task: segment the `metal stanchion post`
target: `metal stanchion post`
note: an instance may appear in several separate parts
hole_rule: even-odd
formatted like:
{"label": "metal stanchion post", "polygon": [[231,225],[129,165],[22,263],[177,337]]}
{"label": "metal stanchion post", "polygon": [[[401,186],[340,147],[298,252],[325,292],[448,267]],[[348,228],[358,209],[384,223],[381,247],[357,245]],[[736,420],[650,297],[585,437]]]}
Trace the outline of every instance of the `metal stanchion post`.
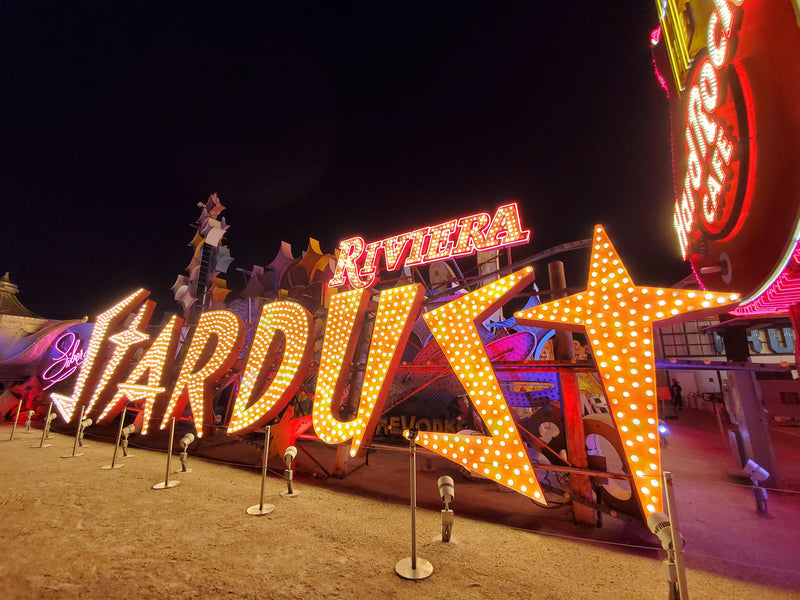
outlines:
{"label": "metal stanchion post", "polygon": [[415,580],[427,578],[432,574],[433,568],[432,564],[428,561],[422,558],[417,558],[416,527],[416,446],[415,442],[419,430],[413,429],[409,430],[410,450],[410,464],[411,530],[412,551],[411,556],[400,560],[396,565],[396,573],[402,578]]}
{"label": "metal stanchion post", "polygon": [[262,480],[261,484],[260,503],[252,506],[247,509],[247,514],[258,516],[262,516],[274,512],[275,506],[271,504],[264,504],[265,487],[267,472],[268,453],[271,427],[266,426],[265,443],[263,453]]}
{"label": "metal stanchion post", "polygon": [[52,401],[49,405],[46,417],[39,446],[31,446],[31,448],[41,448],[50,447],[52,444],[44,444],[44,441],[49,431],[50,424],[51,420],[52,408],[53,404]]}
{"label": "metal stanchion post", "polygon": [[180,482],[176,480],[171,481],[169,480],[171,459],[173,447],[175,424],[175,417],[172,417],[170,430],[169,441],[167,451],[167,459],[165,480],[152,486],[152,489],[160,490],[161,489],[168,489],[177,486]]}
{"label": "metal stanchion post", "polygon": [[120,424],[112,458],[111,464],[101,467],[101,469],[106,470],[112,470],[116,468],[120,468],[124,465],[117,465],[115,464],[123,428],[127,409],[127,407],[124,407],[120,422]]}
{"label": "metal stanchion post", "polygon": [[680,600],[689,600],[688,590],[683,561],[682,554],[682,545],[683,541],[681,537],[675,502],[672,477],[671,472],[663,472],[663,479],[665,487],[667,512],[671,525],[672,541],[679,593]]}
{"label": "metal stanchion post", "polygon": [[17,408],[17,410],[13,420],[11,434],[9,439],[3,441],[14,441],[14,436],[21,410],[22,402],[22,398],[20,398]]}
{"label": "metal stanchion post", "polygon": [[73,450],[71,455],[62,455],[62,458],[70,458],[84,455],[82,453],[76,453],[78,445],[82,427],[83,419],[85,411],[85,407],[81,407],[81,411],[77,426]]}

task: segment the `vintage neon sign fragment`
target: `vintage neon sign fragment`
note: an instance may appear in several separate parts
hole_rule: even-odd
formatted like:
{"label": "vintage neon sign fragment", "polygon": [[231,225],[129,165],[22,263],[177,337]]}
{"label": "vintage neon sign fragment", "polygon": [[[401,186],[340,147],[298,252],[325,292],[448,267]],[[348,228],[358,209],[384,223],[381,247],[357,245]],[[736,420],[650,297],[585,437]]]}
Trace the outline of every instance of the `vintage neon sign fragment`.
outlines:
{"label": "vintage neon sign fragment", "polygon": [[367,244],[362,237],[353,237],[340,242],[338,259],[333,277],[329,283],[329,287],[338,287],[348,284],[354,288],[367,288],[374,284],[378,274],[381,250],[383,252],[385,269],[392,272],[404,266],[410,267],[472,254],[476,252],[523,244],[529,242],[531,231],[522,229],[518,205],[511,203],[499,207],[492,218],[488,213],[474,214]]}

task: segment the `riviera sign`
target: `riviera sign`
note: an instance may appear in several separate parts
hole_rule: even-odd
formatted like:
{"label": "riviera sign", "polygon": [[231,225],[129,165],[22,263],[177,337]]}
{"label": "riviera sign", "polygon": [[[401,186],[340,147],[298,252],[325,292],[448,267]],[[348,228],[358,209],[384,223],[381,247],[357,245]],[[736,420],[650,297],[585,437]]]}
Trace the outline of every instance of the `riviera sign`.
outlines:
{"label": "riviera sign", "polygon": [[373,285],[377,277],[380,251],[383,253],[385,269],[391,271],[473,254],[479,251],[485,251],[527,243],[530,238],[531,230],[522,230],[517,203],[500,206],[493,217],[486,213],[479,213],[455,219],[436,225],[426,227],[367,244],[362,237],[349,238],[340,243],[338,260],[333,278],[328,282],[329,287],[339,287],[349,283],[354,288],[365,288]]}

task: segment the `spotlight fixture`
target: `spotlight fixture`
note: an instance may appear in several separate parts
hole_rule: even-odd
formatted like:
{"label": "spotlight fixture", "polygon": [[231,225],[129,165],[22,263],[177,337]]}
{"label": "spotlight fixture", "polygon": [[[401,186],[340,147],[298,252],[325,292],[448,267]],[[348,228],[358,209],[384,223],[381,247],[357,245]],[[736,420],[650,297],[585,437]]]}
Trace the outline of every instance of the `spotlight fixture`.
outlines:
{"label": "spotlight fixture", "polygon": [[81,421],[79,430],[78,441],[79,446],[83,448],[85,446],[83,442],[85,431],[87,428],[93,425],[93,420],[90,418],[86,418]]}
{"label": "spotlight fixture", "polygon": [[191,472],[191,469],[187,469],[188,452],[188,448],[195,440],[195,435],[192,433],[186,433],[180,441],[179,443],[182,450],[180,454],[181,468],[180,470],[175,472],[186,473]]}
{"label": "spotlight fixture", "polygon": [[284,477],[287,487],[287,491],[280,494],[281,496],[288,497],[295,497],[299,495],[299,492],[294,491],[293,486],[293,476],[292,463],[297,455],[297,448],[294,446],[289,446],[285,450],[283,458],[286,465],[286,469],[284,472]]}
{"label": "spotlight fixture", "polygon": [[129,457],[127,450],[129,443],[129,436],[136,432],[136,427],[133,423],[126,426],[122,429],[122,434],[123,438],[121,443],[121,447],[123,451],[123,457]]}
{"label": "spotlight fixture", "polygon": [[670,430],[666,424],[663,420],[659,419],[658,428],[660,443],[662,447],[668,446],[668,442],[670,434]]}
{"label": "spotlight fixture", "polygon": [[25,432],[27,433],[31,433],[31,427],[33,418],[35,414],[35,410],[29,409],[26,414],[27,415],[27,419],[25,425]]}
{"label": "spotlight fixture", "polygon": [[759,514],[767,514],[767,499],[768,497],[767,490],[759,486],[760,483],[766,480],[770,477],[770,473],[750,458],[743,468],[743,472],[751,479],[756,502],[756,507]]}
{"label": "spotlight fixture", "polygon": [[57,418],[57,413],[50,413],[46,419],[44,432],[45,432],[44,439],[51,439],[50,431],[52,422]]}
{"label": "spotlight fixture", "polygon": [[678,534],[680,541],[680,548],[676,550],[675,545],[677,532],[673,530],[669,517],[661,512],[655,512],[650,515],[647,520],[648,527],[658,538],[667,555],[664,561],[667,573],[670,600],[689,600],[681,592],[685,585],[681,585],[682,571],[682,563],[679,568],[677,556],[684,545],[684,538]]}
{"label": "spotlight fixture", "polygon": [[454,483],[451,476],[440,476],[437,483],[440,496],[446,507],[442,510],[442,542],[450,542],[454,520],[454,514],[448,505],[454,500]]}

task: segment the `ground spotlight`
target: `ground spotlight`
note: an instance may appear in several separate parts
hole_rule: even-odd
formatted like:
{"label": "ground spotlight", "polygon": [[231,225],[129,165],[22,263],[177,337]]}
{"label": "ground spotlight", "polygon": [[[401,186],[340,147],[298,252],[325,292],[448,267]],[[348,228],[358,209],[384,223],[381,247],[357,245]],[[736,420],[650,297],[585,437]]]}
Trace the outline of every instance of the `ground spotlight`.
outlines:
{"label": "ground spotlight", "polygon": [[129,457],[127,450],[129,443],[129,436],[136,432],[136,427],[134,423],[124,427],[121,432],[123,437],[121,444],[121,447],[123,451],[123,457]]}
{"label": "ground spotlight", "polygon": [[[680,567],[676,558],[684,544],[683,538],[678,534],[680,541],[680,548],[676,551],[675,545],[676,541],[676,533],[673,529],[668,515],[660,512],[655,512],[648,517],[647,524],[652,533],[656,535],[661,543],[663,549],[668,553],[664,561],[667,573],[670,600],[689,600],[680,593],[685,587],[685,582],[682,571],[682,563]],[[680,584],[683,577],[684,585]]]}
{"label": "ground spotlight", "polygon": [[440,477],[437,483],[440,496],[446,507],[442,510],[442,542],[450,542],[454,520],[454,514],[448,505],[454,500],[454,483],[452,477],[444,475]]}
{"label": "ground spotlight", "polygon": [[287,491],[280,494],[281,496],[288,497],[295,497],[299,495],[299,492],[294,491],[293,486],[293,476],[292,463],[297,455],[297,448],[294,446],[288,446],[284,453],[284,461],[286,465],[286,469],[284,472],[284,477],[287,487]]}
{"label": "ground spotlight", "polygon": [[79,447],[85,447],[83,442],[84,438],[85,430],[89,427],[93,425],[93,420],[90,418],[86,418],[81,421],[79,429],[78,441]]}
{"label": "ground spotlight", "polygon": [[749,459],[743,469],[745,473],[752,481],[755,484],[765,481],[771,474],[751,459]]}
{"label": "ground spotlight", "polygon": [[27,415],[27,419],[25,425],[25,432],[27,433],[31,433],[31,427],[33,418],[35,415],[35,411],[31,409],[29,409],[26,414]]}
{"label": "ground spotlight", "polygon": [[647,521],[648,528],[656,535],[661,543],[664,550],[671,552],[674,550],[673,543],[673,537],[671,523],[667,515],[661,512],[657,512],[650,515]]}
{"label": "ground spotlight", "polygon": [[659,420],[658,428],[660,441],[660,446],[667,446],[669,438],[670,432],[669,428],[663,420]]}
{"label": "ground spotlight", "polygon": [[187,469],[188,453],[188,448],[195,440],[195,435],[192,433],[186,433],[180,441],[179,443],[182,450],[180,454],[181,469],[175,472],[186,473],[191,472],[191,469]]}
{"label": "ground spotlight", "polygon": [[45,430],[44,428],[45,436],[44,434],[45,439],[49,439],[53,436],[50,435],[51,425],[53,421],[57,418],[57,413],[52,413],[48,415],[45,424]]}
{"label": "ground spotlight", "polygon": [[757,512],[764,515],[767,511],[767,490],[759,486],[760,483],[766,480],[770,477],[770,473],[750,458],[745,465],[743,471],[752,480],[756,504]]}

